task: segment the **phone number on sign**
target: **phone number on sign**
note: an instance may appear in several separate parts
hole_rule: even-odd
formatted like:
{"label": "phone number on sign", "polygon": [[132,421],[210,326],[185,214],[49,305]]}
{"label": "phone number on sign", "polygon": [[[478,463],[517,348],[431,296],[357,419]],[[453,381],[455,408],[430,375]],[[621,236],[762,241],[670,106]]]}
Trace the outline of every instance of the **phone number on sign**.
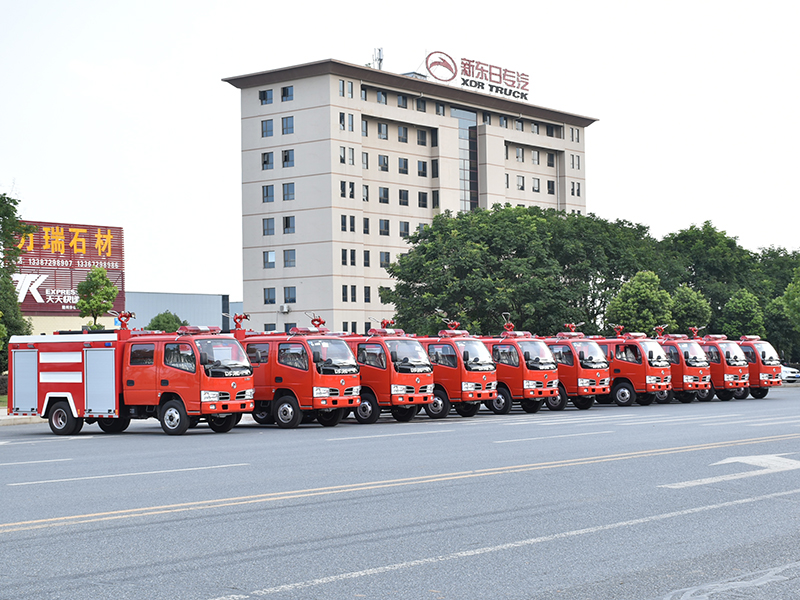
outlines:
{"label": "phone number on sign", "polygon": [[61,259],[39,258],[29,258],[27,263],[31,266],[38,266],[61,267],[71,267],[73,262],[72,260],[68,259]]}
{"label": "phone number on sign", "polygon": [[100,267],[106,269],[120,269],[120,263],[115,261],[96,261],[78,260],[75,265],[79,268],[85,268]]}

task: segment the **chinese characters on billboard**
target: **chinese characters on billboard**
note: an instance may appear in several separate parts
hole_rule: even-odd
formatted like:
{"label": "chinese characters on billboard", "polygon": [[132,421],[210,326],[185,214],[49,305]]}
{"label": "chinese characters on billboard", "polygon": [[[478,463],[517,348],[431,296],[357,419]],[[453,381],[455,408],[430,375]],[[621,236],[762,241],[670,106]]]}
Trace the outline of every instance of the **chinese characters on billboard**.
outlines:
{"label": "chinese characters on billboard", "polygon": [[[489,92],[493,94],[506,96],[521,100],[528,100],[528,93],[529,78],[528,74],[475,60],[462,58],[460,64],[461,86]],[[430,53],[426,59],[426,66],[429,73],[433,78],[445,83],[453,82],[459,73],[459,64],[447,54],[443,52],[436,51]]]}
{"label": "chinese characters on billboard", "polygon": [[51,315],[73,310],[77,316],[78,284],[84,281],[91,267],[101,267],[106,269],[109,279],[119,290],[113,309],[118,312],[123,311],[125,302],[124,287],[124,241],[122,228],[98,226],[29,221],[24,222],[36,228],[35,232],[24,236],[18,244],[23,251],[17,266],[17,273],[13,276],[22,312],[27,315]]}

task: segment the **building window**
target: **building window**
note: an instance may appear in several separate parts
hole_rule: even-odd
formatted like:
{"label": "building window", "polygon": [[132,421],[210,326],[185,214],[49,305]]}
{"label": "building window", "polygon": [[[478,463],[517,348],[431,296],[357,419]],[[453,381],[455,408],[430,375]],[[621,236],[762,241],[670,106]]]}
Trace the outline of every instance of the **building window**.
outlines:
{"label": "building window", "polygon": [[282,135],[294,134],[294,125],[293,116],[282,117]]}
{"label": "building window", "polygon": [[550,167],[554,167],[555,165],[555,154],[553,153],[547,153],[547,166]]}
{"label": "building window", "polygon": [[499,116],[499,126],[503,128],[507,128],[508,123],[507,122],[508,120],[506,116]]}
{"label": "building window", "polygon": [[399,204],[402,206],[408,206],[409,204],[409,199],[408,190],[399,189]]}
{"label": "building window", "polygon": [[432,129],[430,133],[431,133],[431,147],[437,147],[438,145],[438,129]]}
{"label": "building window", "polygon": [[348,194],[349,198],[354,199],[355,193],[355,182],[349,182],[348,187],[349,191]]}
{"label": "building window", "polygon": [[275,231],[274,224],[274,218],[262,218],[263,236],[270,236],[274,235]]}
{"label": "building window", "polygon": [[388,124],[384,123],[378,123],[378,139],[388,140]]}
{"label": "building window", "polygon": [[365,184],[366,185],[362,185],[362,201],[367,202],[369,201],[369,186]]}
{"label": "building window", "polygon": [[272,104],[273,98],[273,89],[267,90],[259,90],[259,98],[262,105]]}
{"label": "building window", "polygon": [[344,112],[340,112],[339,115],[339,129],[343,131],[345,130],[345,121],[346,117]]}
{"label": "building window", "polygon": [[267,323],[265,324],[264,325],[264,331],[267,332],[276,331],[276,324],[274,323]]}
{"label": "building window", "polygon": [[[348,286],[346,285],[342,285],[342,301],[344,302],[348,302]],[[346,330],[347,323],[345,322],[344,324]]]}
{"label": "building window", "polygon": [[362,87],[360,91],[360,96],[362,101],[367,101],[368,99],[367,92],[366,88]]}
{"label": "building window", "polygon": [[518,131],[524,131],[524,124],[522,120],[516,120],[515,123],[515,129]]}
{"label": "building window", "polygon": [[547,193],[551,195],[555,195],[555,181],[551,180],[548,180],[547,185]]}
{"label": "building window", "polygon": [[347,230],[347,216],[345,215],[341,215],[341,231],[346,232]]}
{"label": "building window", "polygon": [[350,113],[349,115],[348,113],[348,131],[353,132],[354,130],[354,115]]}
{"label": "building window", "polygon": [[295,233],[295,216],[283,216],[283,234],[291,234]]}
{"label": "building window", "polygon": [[366,119],[362,119],[361,130],[363,138],[364,137],[368,137],[368,122]]}
{"label": "building window", "polygon": [[346,196],[346,182],[344,181],[340,181],[340,197],[345,198]]}
{"label": "building window", "polygon": [[339,82],[339,96],[344,98],[345,94],[345,81],[340,79]]}
{"label": "building window", "polygon": [[294,149],[288,150],[282,150],[282,165],[284,168],[289,167],[294,167]]}
{"label": "building window", "polygon": [[509,189],[510,186],[509,181],[509,175],[507,172],[505,175],[505,185],[506,189]]}
{"label": "building window", "polygon": [[[576,196],[579,197],[581,196],[581,186],[580,182],[576,182]],[[580,211],[579,212],[580,214]]]}
{"label": "building window", "polygon": [[369,267],[370,265],[370,251],[368,250],[364,250],[363,253],[363,266],[365,267]]}
{"label": "building window", "polygon": [[345,164],[346,162],[346,147],[340,146],[339,156],[340,160],[340,164]]}
{"label": "building window", "polygon": [[352,99],[353,97],[353,82],[348,80],[347,85],[347,97]]}
{"label": "building window", "polygon": [[281,88],[281,101],[284,102],[293,100],[293,86],[287,86]]}
{"label": "building window", "polygon": [[540,164],[539,150],[531,150],[532,159],[532,163],[537,165]]}
{"label": "building window", "polygon": [[441,116],[445,116],[445,106],[443,103],[437,102],[436,101],[435,108],[436,115]]}
{"label": "building window", "polygon": [[369,156],[368,152],[362,152],[362,169],[368,169],[369,167]]}
{"label": "building window", "polygon": [[379,219],[379,234],[382,236],[390,236],[390,227],[388,219]]}
{"label": "building window", "polygon": [[[357,300],[357,296],[356,292],[357,286],[353,285],[350,286],[351,298],[351,302],[355,303]],[[355,323],[353,323],[353,332],[355,329]]]}
{"label": "building window", "polygon": [[275,287],[269,288],[264,288],[264,304],[276,304],[276,298]]}
{"label": "building window", "polygon": [[539,178],[532,178],[532,191],[537,193],[540,192],[540,182]]}
{"label": "building window", "polygon": [[532,122],[531,125],[531,132],[535,134],[539,134],[539,124],[535,122]]}
{"label": "building window", "polygon": [[275,268],[275,251],[263,251],[263,265],[265,269],[270,269]]}
{"label": "building window", "polygon": [[433,190],[432,193],[432,208],[434,209],[438,209],[440,205],[439,202],[439,190]]}
{"label": "building window", "polygon": [[352,166],[354,166],[354,157],[355,149],[353,148],[348,148],[348,164]]}
{"label": "building window", "polygon": [[364,302],[367,303],[371,303],[371,289],[369,286],[365,286],[364,289]]}
{"label": "building window", "polygon": [[428,206],[428,197],[427,192],[423,192],[421,191],[419,192],[418,193],[418,207],[423,208],[427,208]]}
{"label": "building window", "polygon": [[484,111],[482,114],[482,121],[484,124],[491,125],[491,114],[488,112]]}
{"label": "building window", "polygon": [[398,170],[400,174],[408,174],[408,159],[406,158],[399,158],[398,161]]}
{"label": "building window", "polygon": [[407,108],[407,96],[398,93],[397,98],[397,106],[401,108]]}
{"label": "building window", "polygon": [[348,253],[347,249],[342,249],[341,252],[341,263],[343,266],[347,266],[347,257]]}
{"label": "building window", "polygon": [[380,171],[388,172],[389,169],[388,164],[388,155],[379,155],[379,163],[378,161]]}
{"label": "building window", "polygon": [[431,164],[431,177],[434,178],[438,178],[439,176],[439,160],[437,159],[432,159]]}
{"label": "building window", "polygon": [[288,287],[284,287],[284,303],[290,304],[291,303],[296,303],[297,299],[296,298],[296,286],[290,286]]}
{"label": "building window", "polygon": [[295,199],[295,184],[292,182],[282,183],[282,192],[283,196],[282,197],[283,201],[290,201]]}
{"label": "building window", "polygon": [[377,95],[377,103],[382,104],[387,104],[387,96],[386,92],[379,90],[378,89],[376,93]]}
{"label": "building window", "polygon": [[284,250],[283,252],[284,268],[291,268],[296,266],[296,252],[293,248],[288,250]]}
{"label": "building window", "polygon": [[555,127],[552,125],[547,125],[546,128],[546,135],[549,137],[554,137],[555,135]]}
{"label": "building window", "polygon": [[356,230],[355,221],[356,223],[356,217],[351,215],[349,219],[350,223],[350,232],[355,232]]}
{"label": "building window", "polygon": [[399,231],[400,237],[405,238],[409,236],[410,230],[410,226],[409,222],[401,221],[399,223]]}
{"label": "building window", "polygon": [[273,134],[273,119],[263,120],[261,122],[262,131],[261,133],[262,137],[271,137]]}
{"label": "building window", "polygon": [[379,187],[379,203],[389,204],[389,188],[387,187]]}
{"label": "building window", "polygon": [[423,177],[427,177],[427,162],[425,161],[418,161],[418,176]]}
{"label": "building window", "polygon": [[422,98],[417,98],[416,101],[416,110],[422,112],[426,112],[426,100]]}
{"label": "building window", "polygon": [[298,323],[294,322],[284,323],[284,329],[285,333],[290,333],[292,329],[296,327]]}
{"label": "building window", "polygon": [[398,141],[402,143],[407,143],[408,139],[408,128],[405,126],[398,126]]}
{"label": "building window", "polygon": [[519,162],[524,162],[524,148],[520,147],[516,147],[516,160]]}
{"label": "building window", "polygon": [[352,266],[356,266],[356,250],[351,248],[350,253],[350,265]]}
{"label": "building window", "polygon": [[363,219],[363,234],[369,235],[370,231],[370,223],[369,218],[365,217]]}
{"label": "building window", "polygon": [[262,185],[262,202],[274,202],[274,185]]}
{"label": "building window", "polygon": [[427,144],[427,131],[423,129],[418,129],[417,132],[417,144],[421,146],[426,146]]}
{"label": "building window", "polygon": [[380,252],[380,267],[384,268],[388,268],[390,263],[390,253],[388,252]]}
{"label": "building window", "polygon": [[525,189],[524,186],[524,176],[517,176],[517,190],[523,191]]}
{"label": "building window", "polygon": [[273,152],[269,152],[265,153],[262,153],[262,170],[273,170],[274,166]]}

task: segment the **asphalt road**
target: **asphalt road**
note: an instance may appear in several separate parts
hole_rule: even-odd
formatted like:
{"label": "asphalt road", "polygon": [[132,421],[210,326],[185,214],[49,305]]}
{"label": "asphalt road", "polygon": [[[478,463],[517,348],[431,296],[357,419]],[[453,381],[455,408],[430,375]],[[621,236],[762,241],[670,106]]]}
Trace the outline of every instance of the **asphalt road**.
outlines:
{"label": "asphalt road", "polygon": [[772,390],[764,400],[620,407],[599,405],[587,411],[493,414],[483,410],[474,418],[429,419],[424,415],[407,424],[384,418],[374,425],[360,425],[351,418],[333,429],[311,424],[290,431],[245,421],[228,434],[215,434],[202,425],[177,438],[164,435],[156,420],[136,422],[122,435],[103,434],[95,424],[73,437],[54,437],[45,423],[0,429],[0,599],[160,599],[239,600],[260,598],[477,599],[777,599],[800,597],[800,386]]}

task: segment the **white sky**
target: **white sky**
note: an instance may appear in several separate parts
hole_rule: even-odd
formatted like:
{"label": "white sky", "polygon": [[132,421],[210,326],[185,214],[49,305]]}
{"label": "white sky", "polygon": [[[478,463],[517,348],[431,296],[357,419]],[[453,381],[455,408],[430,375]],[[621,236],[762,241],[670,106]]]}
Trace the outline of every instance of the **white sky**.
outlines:
{"label": "white sky", "polygon": [[507,2],[454,10],[452,3],[322,2],[141,0],[125,4],[111,0],[5,0],[0,3],[0,191],[19,198],[24,219],[125,227],[126,283],[127,290],[230,294],[232,301],[242,298],[240,127],[239,90],[222,82],[223,78],[329,58],[360,64],[371,62],[374,47],[384,48],[384,70],[399,73],[423,69],[425,55],[435,49],[530,74],[530,103],[600,119],[586,130],[587,210],[607,219],[623,218],[648,225],[656,238],[708,219],[752,251],[769,244],[799,250],[793,177],[798,161],[800,126],[797,116],[798,5],[792,2],[686,1],[659,2],[582,0]]}

